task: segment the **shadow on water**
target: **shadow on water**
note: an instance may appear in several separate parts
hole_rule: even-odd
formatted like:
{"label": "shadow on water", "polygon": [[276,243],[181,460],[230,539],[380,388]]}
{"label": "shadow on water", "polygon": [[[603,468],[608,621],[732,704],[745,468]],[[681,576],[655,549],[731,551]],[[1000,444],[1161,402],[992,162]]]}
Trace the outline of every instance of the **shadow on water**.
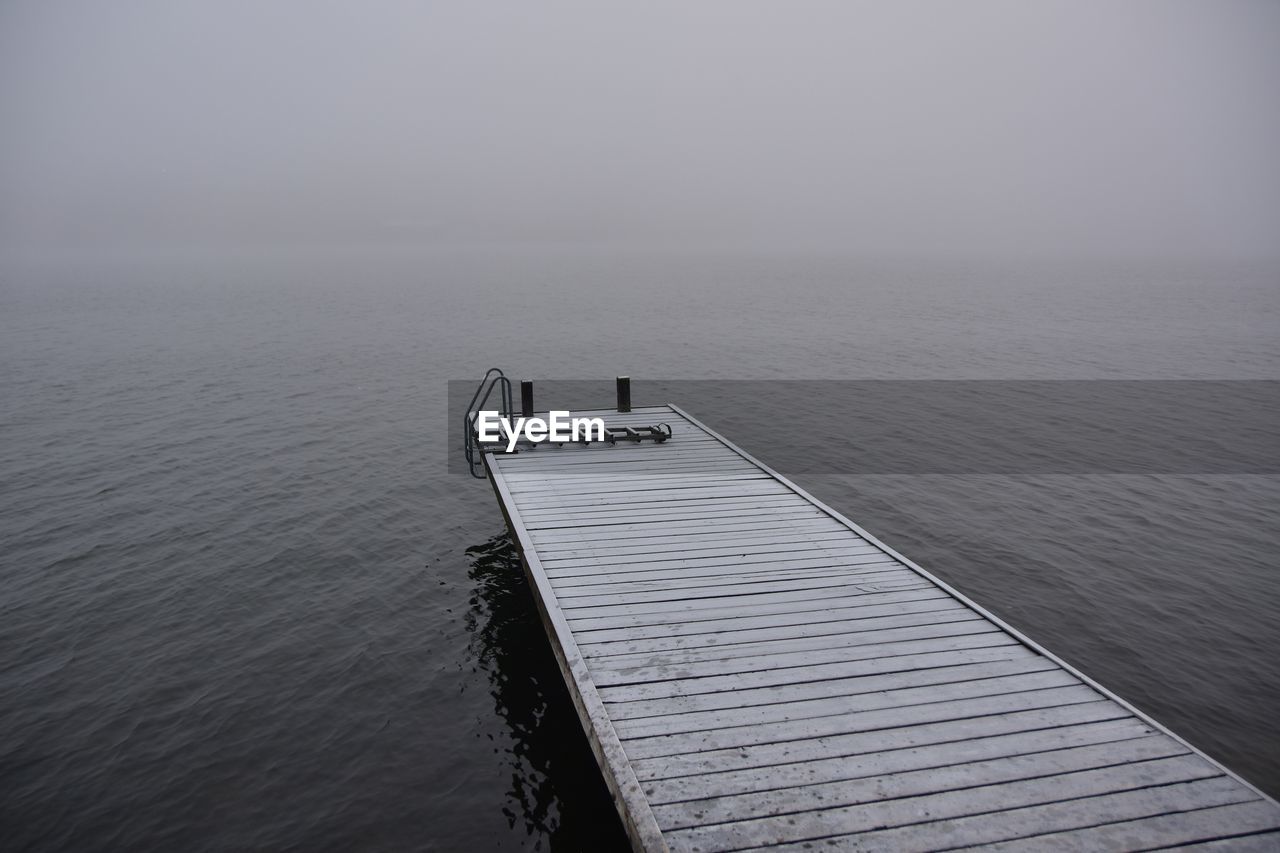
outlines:
{"label": "shadow on water", "polygon": [[505,812],[513,829],[522,821],[535,849],[558,851],[606,851],[630,848],[545,634],[514,543],[506,532],[468,550],[469,576],[475,585],[466,624],[472,635],[472,651],[489,678],[496,711],[504,719],[513,742],[511,786]]}

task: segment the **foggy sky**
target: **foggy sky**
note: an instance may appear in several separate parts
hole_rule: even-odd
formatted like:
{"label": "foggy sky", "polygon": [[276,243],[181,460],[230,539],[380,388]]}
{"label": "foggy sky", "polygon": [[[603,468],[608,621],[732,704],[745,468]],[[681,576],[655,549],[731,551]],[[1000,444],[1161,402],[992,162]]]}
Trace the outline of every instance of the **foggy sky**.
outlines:
{"label": "foggy sky", "polygon": [[1280,2],[1251,2],[696,2],[620,3],[236,2],[66,2],[4,0],[0,13],[0,245],[32,247],[374,242],[437,244],[534,241],[648,245],[825,245],[854,252],[979,254],[1277,256],[1280,235]]}

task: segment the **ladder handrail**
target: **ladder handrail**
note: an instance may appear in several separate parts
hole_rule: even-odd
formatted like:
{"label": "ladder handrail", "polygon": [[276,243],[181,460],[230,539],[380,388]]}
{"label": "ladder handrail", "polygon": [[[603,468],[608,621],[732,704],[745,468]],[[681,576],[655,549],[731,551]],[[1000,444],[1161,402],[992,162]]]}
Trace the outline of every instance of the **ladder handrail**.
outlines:
{"label": "ladder handrail", "polygon": [[477,465],[474,429],[475,417],[487,402],[495,387],[499,387],[502,407],[501,414],[505,417],[511,417],[513,413],[513,402],[511,382],[498,367],[491,367],[481,381],[464,414],[464,453],[471,475],[483,480],[482,465]]}

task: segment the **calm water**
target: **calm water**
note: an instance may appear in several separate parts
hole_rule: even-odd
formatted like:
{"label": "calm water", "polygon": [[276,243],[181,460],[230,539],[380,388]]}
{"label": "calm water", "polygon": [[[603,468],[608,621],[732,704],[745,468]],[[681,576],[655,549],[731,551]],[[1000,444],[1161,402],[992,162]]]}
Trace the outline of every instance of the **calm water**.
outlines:
{"label": "calm water", "polygon": [[[293,253],[199,254],[7,264],[0,279],[0,536],[0,846],[9,849],[609,849],[623,838],[546,644],[489,487],[447,472],[446,380],[477,376],[494,363],[523,378],[637,377],[636,402],[645,403],[643,378],[1280,378],[1280,275],[1256,268],[868,263],[817,257],[648,256],[640,252],[319,250]],[[1279,477],[1272,476],[1095,475],[816,476],[801,484],[1273,793],[1280,793]],[[766,399],[751,401],[760,419],[779,416]]]}

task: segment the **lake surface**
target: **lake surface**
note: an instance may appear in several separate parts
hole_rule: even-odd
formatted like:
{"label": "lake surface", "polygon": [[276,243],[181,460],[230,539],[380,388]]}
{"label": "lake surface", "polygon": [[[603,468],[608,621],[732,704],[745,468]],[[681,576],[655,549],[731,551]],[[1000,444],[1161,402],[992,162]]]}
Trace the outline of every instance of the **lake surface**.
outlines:
{"label": "lake surface", "polygon": [[[518,379],[596,379],[607,404],[614,374],[633,375],[635,404],[647,404],[645,379],[1280,380],[1280,272],[1251,266],[868,262],[831,256],[497,248],[451,251],[329,248],[286,252],[197,252],[5,262],[0,279],[0,537],[0,838],[5,849],[607,850],[624,840],[559,677],[489,486],[449,471],[457,438],[447,420],[447,385],[500,365]],[[1280,528],[1280,476],[1244,473],[833,473],[796,474],[801,485],[1274,795],[1280,793]],[[750,408],[757,424],[790,415],[765,396],[687,406],[715,428]],[[767,457],[767,438],[742,441]]]}

